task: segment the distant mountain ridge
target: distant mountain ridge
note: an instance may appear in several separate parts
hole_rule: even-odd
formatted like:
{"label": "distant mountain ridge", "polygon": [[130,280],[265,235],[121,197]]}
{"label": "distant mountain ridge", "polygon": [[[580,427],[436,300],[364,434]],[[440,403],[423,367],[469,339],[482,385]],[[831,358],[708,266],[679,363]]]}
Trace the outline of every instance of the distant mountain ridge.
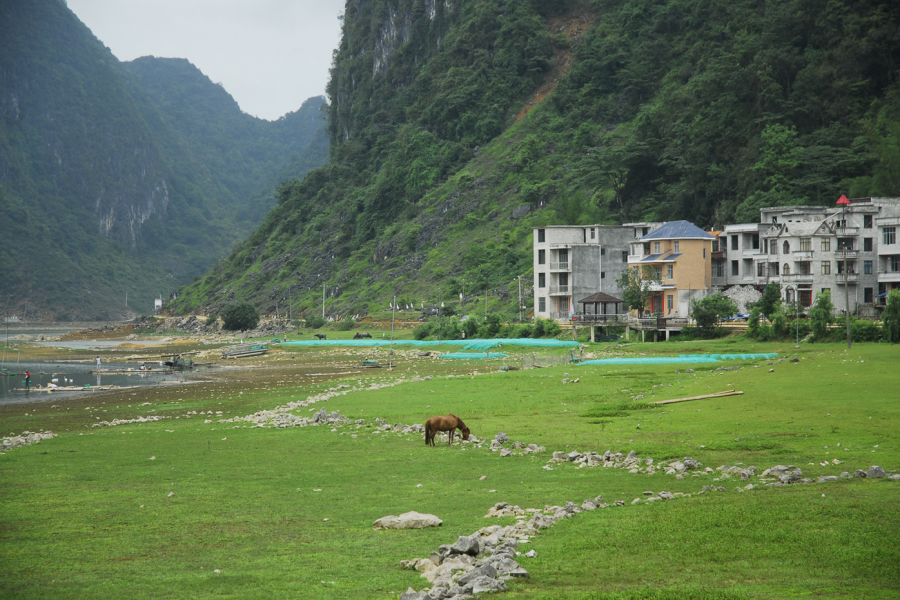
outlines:
{"label": "distant mountain ridge", "polygon": [[142,58],[122,64],[60,0],[0,3],[0,312],[21,314],[24,307],[47,318],[113,318],[125,314],[125,294],[131,311],[149,313],[153,298],[175,289],[208,268],[253,229],[274,203],[273,194],[282,178],[301,177],[327,158],[328,139],[322,113],[323,97],[308,100],[297,111],[271,123],[243,113],[231,96],[185,59]]}

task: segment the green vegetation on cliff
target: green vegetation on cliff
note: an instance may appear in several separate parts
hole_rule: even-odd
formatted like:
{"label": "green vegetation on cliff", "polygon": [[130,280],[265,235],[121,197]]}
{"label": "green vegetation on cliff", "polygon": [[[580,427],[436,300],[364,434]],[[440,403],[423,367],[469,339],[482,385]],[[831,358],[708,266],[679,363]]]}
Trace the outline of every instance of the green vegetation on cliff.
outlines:
{"label": "green vegetation on cliff", "polygon": [[213,309],[234,298],[248,299],[267,313],[291,299],[296,310],[318,305],[324,284],[331,313],[358,313],[382,307],[395,295],[411,303],[443,301],[465,292],[469,312],[477,296],[489,293],[489,308],[514,312],[518,276],[531,280],[531,227],[549,223],[613,223],[631,220],[685,218],[704,226],[757,218],[759,205],[832,203],[838,195],[900,195],[900,154],[897,143],[900,102],[896,65],[900,63],[900,6],[890,3],[811,0],[704,2],[629,0],[432,3],[375,1],[348,4],[329,89],[332,154],[327,166],[279,188],[277,206],[247,241],[184,293],[175,310]]}
{"label": "green vegetation on cliff", "polygon": [[188,282],[248,235],[274,203],[270,198],[279,180],[301,176],[326,160],[328,143],[320,113],[323,98],[311,99],[299,110],[271,124],[242,113],[233,99],[186,60],[146,58],[123,64],[93,36],[61,0],[0,3],[0,279],[0,311],[20,314],[24,308],[47,317],[65,314],[77,318],[113,318],[124,312],[125,292],[132,310],[149,312],[156,294],[166,294],[168,273],[173,288]]}

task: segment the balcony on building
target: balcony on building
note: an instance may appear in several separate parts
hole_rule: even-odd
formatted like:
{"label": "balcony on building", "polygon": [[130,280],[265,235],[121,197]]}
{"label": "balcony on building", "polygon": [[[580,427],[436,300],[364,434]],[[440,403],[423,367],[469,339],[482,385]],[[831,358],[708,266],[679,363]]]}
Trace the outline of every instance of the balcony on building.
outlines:
{"label": "balcony on building", "polygon": [[792,254],[794,261],[811,261],[814,257],[814,252],[810,250],[795,250]]}
{"label": "balcony on building", "polygon": [[879,283],[895,283],[900,282],[900,271],[886,271],[884,272],[879,272],[877,279]]}
{"label": "balcony on building", "polygon": [[836,284],[840,285],[844,284],[845,280],[850,284],[855,284],[859,282],[859,274],[855,272],[852,272],[847,274],[841,273],[834,275]]}
{"label": "balcony on building", "polygon": [[571,286],[569,285],[558,285],[554,286],[549,286],[549,296],[567,296],[570,294]]}
{"label": "balcony on building", "polygon": [[814,277],[812,273],[794,273],[790,274],[785,274],[781,276],[783,283],[788,284],[792,283],[796,284],[807,283],[813,283],[813,277]]}
{"label": "balcony on building", "polygon": [[571,263],[568,261],[559,261],[555,262],[551,261],[549,264],[549,271],[561,271],[566,272],[571,271]]}
{"label": "balcony on building", "polygon": [[851,226],[843,227],[839,226],[835,228],[835,235],[840,236],[855,236],[859,235],[859,227],[855,226]]}

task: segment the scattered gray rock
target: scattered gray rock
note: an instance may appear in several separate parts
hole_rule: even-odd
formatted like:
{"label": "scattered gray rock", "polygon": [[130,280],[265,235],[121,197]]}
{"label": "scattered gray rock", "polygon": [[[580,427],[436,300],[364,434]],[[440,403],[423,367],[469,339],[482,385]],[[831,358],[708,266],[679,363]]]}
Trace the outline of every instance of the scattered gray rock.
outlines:
{"label": "scattered gray rock", "polygon": [[440,526],[443,520],[432,514],[424,514],[414,511],[410,511],[399,516],[390,515],[376,520],[373,524],[374,530],[389,529],[419,529]]}
{"label": "scattered gray rock", "polygon": [[507,443],[509,442],[509,438],[506,433],[500,432],[496,434],[495,439],[499,444]]}
{"label": "scattered gray rock", "polygon": [[882,478],[886,476],[886,472],[881,466],[873,465],[868,469],[866,474],[867,478]]}
{"label": "scattered gray rock", "polygon": [[480,552],[480,545],[476,536],[460,536],[457,541],[451,547],[451,553],[458,554],[465,554],[475,556]]}
{"label": "scattered gray rock", "polygon": [[500,456],[502,457],[511,456],[513,453],[511,449],[505,448],[500,450]]}
{"label": "scattered gray rock", "polygon": [[866,478],[867,476],[867,472],[861,469],[858,469],[854,472],[853,476],[859,478]]}

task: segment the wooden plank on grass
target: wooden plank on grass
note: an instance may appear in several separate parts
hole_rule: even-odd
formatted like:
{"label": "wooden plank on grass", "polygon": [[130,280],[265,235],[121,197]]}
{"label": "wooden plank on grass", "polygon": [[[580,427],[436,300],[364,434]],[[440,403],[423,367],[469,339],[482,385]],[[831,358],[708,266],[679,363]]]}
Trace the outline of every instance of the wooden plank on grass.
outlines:
{"label": "wooden plank on grass", "polygon": [[720,392],[712,394],[675,399],[674,399],[653,402],[649,404],[663,405],[682,402],[696,400],[714,398],[738,395],[742,395],[744,391],[730,390],[731,391]]}

